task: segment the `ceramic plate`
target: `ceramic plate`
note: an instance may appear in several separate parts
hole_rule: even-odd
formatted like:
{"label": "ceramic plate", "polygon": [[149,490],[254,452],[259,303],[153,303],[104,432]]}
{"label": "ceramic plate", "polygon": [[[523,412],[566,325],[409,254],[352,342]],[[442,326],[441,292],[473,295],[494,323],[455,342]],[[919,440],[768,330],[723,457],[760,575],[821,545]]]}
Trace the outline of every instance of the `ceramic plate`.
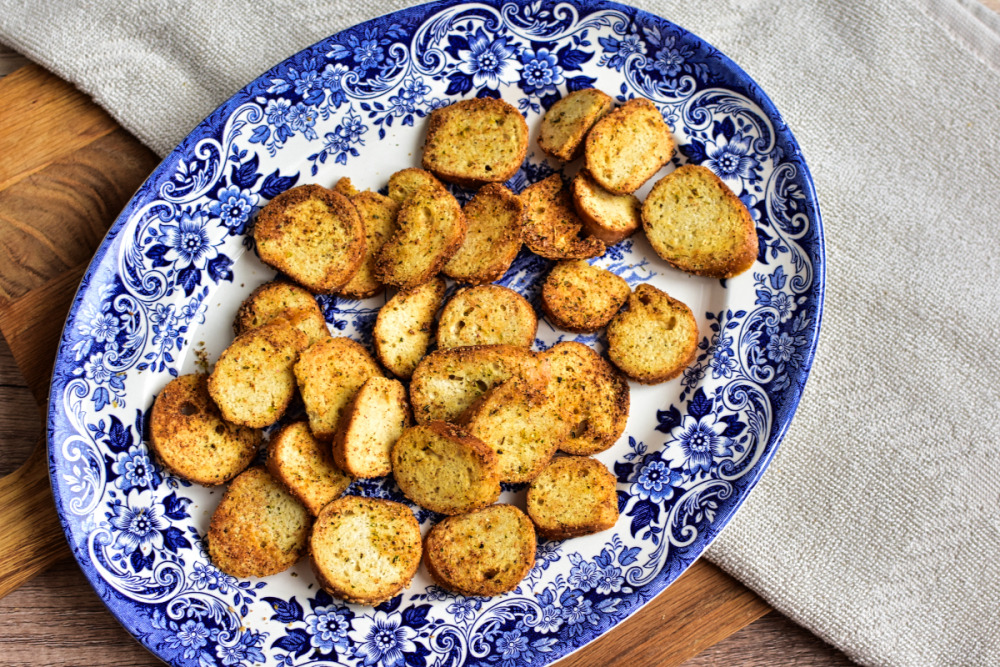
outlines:
{"label": "ceramic plate", "polygon": [[[155,171],[113,225],[83,280],[65,328],[52,381],[49,427],[51,481],[72,551],[98,593],[125,627],[155,654],[172,665],[544,665],[552,662],[613,628],[678,577],[724,527],[763,473],[795,411],[809,369],[819,328],[823,287],[823,244],[819,212],[808,172],[794,139],[771,102],[746,74],[716,49],[664,19],[612,2],[485,1],[472,4],[445,2],[411,8],[347,29],[290,58],[248,85],[197,127]],[[375,609],[338,603],[318,588],[307,563],[263,580],[237,579],[217,571],[206,558],[204,535],[222,492],[184,483],[164,472],[151,457],[144,435],[153,398],[172,377],[205,368],[231,340],[234,311],[255,286],[275,276],[250,250],[247,231],[259,206],[290,186],[314,182],[329,186],[346,174],[361,188],[382,189],[394,170],[418,165],[426,115],[432,110],[461,98],[498,95],[524,112],[533,131],[528,159],[508,185],[517,192],[559,167],[544,160],[534,142],[542,113],[565,92],[594,85],[622,101],[638,95],[654,100],[673,131],[680,150],[660,175],[687,161],[707,165],[737,193],[753,214],[760,239],[759,259],[750,271],[728,282],[689,276],[666,266],[638,233],[593,261],[635,285],[648,281],[687,303],[697,315],[701,341],[695,362],[675,381],[653,386],[632,385],[632,407],[625,435],[600,458],[617,477],[621,517],[614,530],[566,541],[540,541],[535,567],[515,592],[493,599],[459,597],[433,586],[422,568],[405,593]],[[319,298],[332,332],[370,344],[372,324],[385,296],[362,301]],[[524,251],[501,281],[534,301],[550,263]],[[535,348],[575,339],[603,350],[601,336],[575,336],[554,328],[542,319]],[[391,480],[356,482],[350,493],[403,499]],[[511,488],[503,498],[523,503],[524,489]],[[435,518],[414,507],[426,532]]]}

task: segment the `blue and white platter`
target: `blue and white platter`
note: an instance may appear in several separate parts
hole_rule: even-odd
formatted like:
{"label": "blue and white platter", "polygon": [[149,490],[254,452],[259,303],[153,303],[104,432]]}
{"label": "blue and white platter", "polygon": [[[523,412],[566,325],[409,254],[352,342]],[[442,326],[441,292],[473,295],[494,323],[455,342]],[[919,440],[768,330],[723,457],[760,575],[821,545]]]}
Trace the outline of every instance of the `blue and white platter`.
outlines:
{"label": "blue and white platter", "polygon": [[[113,225],[82,281],[62,336],[52,382],[48,427],[51,481],[66,535],[80,566],[112,613],[148,649],[171,665],[534,666],[549,664],[608,631],[673,582],[720,532],[759,480],[794,414],[813,358],[822,310],[824,259],[822,228],[813,186],[799,147],[772,103],[749,77],[717,49],[665,19],[617,3],[502,0],[462,3],[446,0],[393,13],[340,32],[282,62],[237,93],[195,129],[150,176]],[[725,282],[674,271],[654,254],[640,232],[593,261],[635,285],[647,281],[689,304],[699,320],[700,344],[695,363],[673,382],[631,388],[632,407],[624,436],[599,457],[617,477],[621,517],[613,530],[565,541],[540,541],[535,566],[516,591],[497,598],[467,598],[436,588],[422,568],[404,594],[374,609],[340,603],[318,588],[307,563],[263,580],[240,580],[218,571],[207,558],[203,537],[223,490],[190,485],[168,474],[152,458],[145,438],[152,399],[173,376],[205,369],[231,341],[234,311],[255,286],[275,276],[253,253],[247,232],[260,206],[290,186],[308,183],[330,186],[343,175],[360,188],[382,189],[393,171],[418,165],[426,115],[443,104],[475,96],[501,96],[524,113],[532,130],[528,159],[508,185],[517,192],[560,167],[545,160],[535,141],[541,115],[567,91],[597,86],[620,101],[646,96],[660,108],[680,147],[673,161],[638,193],[641,198],[657,178],[686,161],[707,165],[737,193],[754,216],[761,244],[753,269]],[[368,343],[382,296],[362,301],[319,297],[332,332]],[[501,282],[535,302],[551,262],[523,251]],[[540,320],[536,349],[575,339],[604,350],[601,336],[567,334]],[[355,483],[348,492],[404,500],[390,479]],[[523,504],[523,488],[505,490],[504,500]],[[414,507],[425,532],[436,518]]]}

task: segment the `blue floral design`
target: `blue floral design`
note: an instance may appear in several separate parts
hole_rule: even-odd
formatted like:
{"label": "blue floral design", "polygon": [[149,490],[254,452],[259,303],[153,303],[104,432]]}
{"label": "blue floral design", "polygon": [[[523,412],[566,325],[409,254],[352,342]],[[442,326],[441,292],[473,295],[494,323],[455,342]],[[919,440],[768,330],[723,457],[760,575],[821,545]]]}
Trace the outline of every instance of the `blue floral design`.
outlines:
{"label": "blue floral design", "polygon": [[527,94],[542,95],[557,92],[557,86],[563,83],[564,79],[562,66],[560,67],[557,55],[545,48],[541,48],[536,51],[529,49],[524,49],[521,54],[521,61],[523,65],[522,75],[524,84],[523,88]]}
{"label": "blue floral design", "polygon": [[111,512],[106,516],[116,535],[114,547],[130,554],[139,550],[146,557],[154,549],[162,549],[164,545],[164,532],[169,525],[163,504],[157,500],[152,491],[147,489],[134,489],[129,492],[126,501],[117,500],[110,505]]}
{"label": "blue floral design", "polygon": [[752,146],[753,138],[736,132],[730,139],[725,136],[717,136],[715,142],[709,142],[706,146],[706,152],[709,159],[704,164],[711,169],[722,179],[753,179],[755,170],[761,165],[753,155]]}
{"label": "blue floral design", "polygon": [[216,640],[218,634],[217,630],[207,628],[201,621],[189,620],[182,624],[175,634],[167,635],[166,642],[172,648],[183,649],[182,655],[189,660],[196,657],[202,648],[206,646],[210,640]]}
{"label": "blue floral design", "polygon": [[336,650],[345,651],[349,645],[348,632],[350,628],[351,615],[347,610],[336,606],[317,607],[313,613],[305,617],[305,621],[312,632],[310,639],[312,646],[325,653]]}
{"label": "blue floral design", "polygon": [[417,632],[412,628],[402,623],[401,614],[377,611],[356,619],[356,626],[350,633],[350,637],[354,643],[356,656],[363,659],[365,665],[378,665],[386,667],[399,667],[404,664],[406,654],[413,653],[417,647],[413,640],[417,637]]}
{"label": "blue floral design", "polygon": [[730,455],[731,440],[723,435],[729,425],[723,422],[717,422],[714,414],[707,414],[698,419],[685,414],[682,424],[671,431],[672,440],[668,441],[662,455],[672,467],[682,469],[687,475],[693,475],[699,472],[709,472],[717,460]]}
{"label": "blue floral design", "polygon": [[471,77],[473,87],[497,90],[502,85],[510,85],[519,81],[521,65],[516,59],[517,47],[509,43],[507,36],[500,36],[491,40],[480,27],[468,40],[468,49],[457,69],[464,74]]}
{"label": "blue floral design", "polygon": [[131,451],[125,451],[120,453],[112,467],[113,472],[120,476],[114,481],[117,487],[126,492],[134,488],[153,488],[159,484],[160,478],[156,469],[144,448]]}
{"label": "blue floral design", "polygon": [[251,215],[256,208],[257,196],[236,186],[226,188],[222,188],[216,195],[216,200],[209,204],[208,211],[214,216],[220,218],[225,226],[235,233],[240,234],[244,232]]}
{"label": "blue floral design", "polygon": [[217,656],[225,666],[240,665],[246,663],[260,663],[265,661],[265,657],[261,649],[267,636],[255,631],[244,631],[240,636],[239,641],[232,645],[218,644],[216,651]]}
{"label": "blue floral design", "polygon": [[597,40],[605,48],[598,64],[618,71],[622,70],[630,56],[637,55],[644,55],[647,50],[646,45],[639,33],[637,26],[633,25],[628,32],[620,39],[608,37],[602,37]]}
{"label": "blue floral design", "polygon": [[643,499],[647,499],[655,503],[660,503],[672,496],[675,487],[680,485],[680,475],[656,455],[651,455],[639,470],[633,490],[636,496]]}

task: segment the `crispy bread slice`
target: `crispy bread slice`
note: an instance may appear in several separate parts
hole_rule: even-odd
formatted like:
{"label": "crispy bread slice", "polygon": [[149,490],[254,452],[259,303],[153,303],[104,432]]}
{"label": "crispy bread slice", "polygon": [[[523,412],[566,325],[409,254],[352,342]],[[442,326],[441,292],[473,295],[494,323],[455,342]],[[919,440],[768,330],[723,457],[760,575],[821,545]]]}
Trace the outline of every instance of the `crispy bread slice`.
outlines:
{"label": "crispy bread slice", "polygon": [[571,186],[574,206],[583,224],[584,231],[604,242],[606,246],[611,246],[628,237],[638,229],[641,223],[641,215],[642,203],[632,194],[618,195],[609,192],[596,183],[585,171],[581,171],[574,179]]}
{"label": "crispy bread slice", "polygon": [[316,438],[323,441],[332,441],[345,410],[356,393],[370,377],[383,375],[376,362],[362,345],[346,337],[331,337],[312,346],[302,354],[294,367],[294,374],[305,405],[311,430]]}
{"label": "crispy bread slice", "polygon": [[552,105],[542,120],[538,142],[544,152],[562,161],[570,161],[577,158],[582,154],[585,137],[593,125],[610,111],[613,105],[613,99],[602,91],[592,88],[573,91]]}
{"label": "crispy bread slice", "polygon": [[529,518],[514,505],[499,504],[465,515],[446,518],[431,529],[425,541],[424,562],[431,577],[441,587],[464,595],[475,596],[495,596],[515,589],[534,566],[537,543],[534,528]]}
{"label": "crispy bread slice", "polygon": [[357,211],[347,198],[340,194],[317,185],[301,185],[280,194],[268,203],[259,213],[253,233],[258,253],[262,261],[279,270],[313,293],[326,293],[335,291],[347,283],[360,268],[365,252],[365,231]]}
{"label": "crispy bread slice", "polygon": [[413,374],[410,386],[410,399],[417,423],[424,423],[435,420],[454,421],[478,398],[492,387],[515,376],[531,379],[548,377],[548,364],[538,355],[523,347],[507,345],[489,345],[451,348],[436,351],[425,357],[418,365]]}
{"label": "crispy bread slice", "polygon": [[300,352],[309,344],[306,335],[294,327],[285,318],[277,317],[264,325],[240,335],[223,351],[208,380],[209,393],[219,408],[223,418],[235,424],[257,428],[268,426],[280,418],[294,395],[295,379],[292,370]]}
{"label": "crispy bread slice", "polygon": [[423,153],[422,166],[444,180],[468,187],[478,187],[491,182],[505,182],[517,172],[526,155],[528,140],[528,128],[525,120],[515,107],[502,100],[490,98],[478,98],[460,101],[434,111],[429,115],[428,131]]}
{"label": "crispy bread slice", "polygon": [[401,205],[419,190],[430,187],[446,190],[445,186],[431,172],[418,168],[407,168],[392,174],[389,179],[388,186],[388,196]]}
{"label": "crispy bread slice", "polygon": [[634,98],[600,120],[591,130],[585,142],[585,162],[587,170],[598,184],[613,194],[628,194],[636,191],[664,165],[669,161],[674,151],[674,139],[659,110],[649,99]]}
{"label": "crispy bread slice", "polygon": [[655,384],[669,380],[680,374],[694,359],[697,349],[698,333],[696,320],[687,305],[649,284],[639,284],[629,298],[627,309],[616,315],[607,328],[608,350],[609,358],[629,378],[645,384]]}
{"label": "crispy bread slice", "polygon": [[560,262],[553,267],[543,284],[541,303],[543,311],[553,324],[565,330],[576,332],[594,332],[607,324],[625,302],[631,291],[625,280],[606,270],[593,266],[582,260]]}
{"label": "crispy bread slice", "polygon": [[404,430],[412,425],[412,418],[405,387],[397,380],[373,376],[368,379],[354,397],[346,409],[332,447],[334,460],[340,468],[355,477],[368,478],[384,476],[391,472],[390,451]]}
{"label": "crispy bread slice", "polygon": [[186,480],[209,486],[227,482],[245,469],[251,463],[261,441],[261,431],[225,422],[208,392],[208,375],[192,374],[178,377],[169,382],[156,397],[150,419],[150,448],[159,460],[170,472]]}
{"label": "crispy bread slice", "polygon": [[395,231],[397,224],[397,218],[400,206],[395,200],[370,191],[354,194],[350,200],[357,210],[365,230],[366,240],[366,250],[364,259],[358,271],[350,281],[338,291],[341,295],[356,299],[368,298],[377,294],[383,289],[383,285],[376,279],[374,272],[375,259],[378,252]]}
{"label": "crispy bread slice", "polygon": [[554,459],[531,484],[527,493],[527,512],[539,534],[548,539],[562,539],[594,533],[613,528],[619,516],[615,478],[600,461],[589,457],[563,456]]}
{"label": "crispy bread slice", "polygon": [[543,354],[552,372],[548,390],[570,423],[570,433],[560,446],[561,450],[570,454],[587,455],[598,453],[611,447],[624,432],[629,413],[630,395],[628,383],[617,370],[592,349],[582,343],[567,341],[555,345]]}
{"label": "crispy bread slice", "polygon": [[454,196],[444,189],[424,188],[415,193],[401,206],[397,219],[398,223],[396,231],[382,247],[376,257],[374,274],[377,280],[405,289],[417,286],[433,278],[460,247],[465,237],[467,226],[464,214]]}
{"label": "crispy bread slice", "polygon": [[474,284],[490,283],[502,277],[518,254],[522,244],[524,205],[520,198],[505,187],[498,184],[488,184],[481,189],[463,209],[468,225],[468,230],[463,244],[443,268],[444,273],[459,282]]}
{"label": "crispy bread slice", "polygon": [[271,439],[268,446],[267,468],[271,475],[286,487],[315,517],[325,505],[343,494],[352,481],[351,477],[335,465],[326,446],[313,437],[306,421],[290,423]]}
{"label": "crispy bread slice", "polygon": [[233,480],[212,516],[207,538],[209,555],[213,564],[225,573],[238,577],[263,577],[283,571],[295,564],[306,550],[311,520],[305,507],[262,467],[256,466],[248,469]]}
{"label": "crispy bread slice", "polygon": [[758,238],[753,220],[745,205],[710,169],[697,165],[683,165],[656,183],[642,206],[642,220],[646,235],[657,254],[678,269],[698,275],[716,278],[729,278],[744,272],[755,263],[758,253]]}
{"label": "crispy bread slice", "polygon": [[518,378],[513,378],[492,389],[481,397],[464,413],[459,422],[469,433],[483,441],[497,454],[501,481],[508,483],[528,482],[535,478],[548,463],[557,449],[569,434],[570,421],[563,416],[558,403],[547,395],[545,383],[532,384]]}
{"label": "crispy bread slice", "polygon": [[404,504],[382,499],[345,496],[328,504],[316,519],[310,540],[311,564],[321,587],[336,598],[362,605],[375,606],[394,597],[409,584],[420,563],[422,548],[419,524],[410,509]]}
{"label": "crispy bread slice", "polygon": [[450,423],[435,421],[406,429],[392,448],[391,456],[393,475],[404,495],[414,503],[435,512],[451,515],[461,514],[484,507],[496,501],[500,494],[498,460],[493,450],[477,438]]}
{"label": "crispy bread slice", "polygon": [[379,310],[373,332],[374,347],[380,363],[395,376],[404,379],[409,379],[418,363],[423,357],[431,341],[434,318],[444,297],[446,286],[444,279],[436,277],[426,283],[397,293]]}
{"label": "crispy bread slice", "polygon": [[547,178],[526,188],[520,196],[525,205],[526,213],[524,232],[524,242],[532,252],[549,259],[584,259],[602,255],[605,251],[605,243],[593,237],[579,238],[582,224],[573,207],[571,198],[559,174],[553,174]]}
{"label": "crispy bread slice", "polygon": [[449,300],[442,310],[438,323],[437,342],[439,348],[479,345],[506,344],[528,347],[532,346],[537,328],[537,317],[534,310],[524,297],[505,287],[491,284],[462,289]]}
{"label": "crispy bread slice", "polygon": [[305,333],[310,344],[329,336],[329,330],[322,312],[312,293],[297,285],[281,280],[274,280],[260,286],[241,304],[234,322],[234,331],[237,336],[269,322],[276,317],[284,317],[296,328]]}

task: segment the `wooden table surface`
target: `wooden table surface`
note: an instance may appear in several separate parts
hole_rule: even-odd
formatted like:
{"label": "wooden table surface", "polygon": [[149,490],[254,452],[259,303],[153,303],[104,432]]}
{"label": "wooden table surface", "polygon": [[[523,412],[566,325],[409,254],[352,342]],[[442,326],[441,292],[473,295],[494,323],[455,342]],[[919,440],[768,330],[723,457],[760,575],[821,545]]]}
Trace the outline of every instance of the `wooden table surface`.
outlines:
{"label": "wooden table surface", "polygon": [[[133,640],[105,608],[67,551],[47,570],[0,599],[0,664],[14,666],[72,666],[98,664],[108,666],[151,666],[163,664]],[[711,618],[690,618],[684,633],[694,638],[701,634],[720,641],[710,644],[704,640],[693,643],[703,649],[682,663],[684,667],[708,667],[738,665],[744,667],[839,667],[852,664],[844,655],[773,610],[731,635],[729,630],[713,633]],[[28,458],[43,431],[44,415],[17,365],[6,341],[0,336],[0,478],[14,471]],[[27,64],[26,60],[0,44],[0,78]],[[651,658],[652,653],[637,654],[622,646],[614,661],[630,662],[637,667],[662,662]],[[984,0],[985,6],[1000,12],[1000,0]],[[564,663],[588,664],[571,658]]]}

